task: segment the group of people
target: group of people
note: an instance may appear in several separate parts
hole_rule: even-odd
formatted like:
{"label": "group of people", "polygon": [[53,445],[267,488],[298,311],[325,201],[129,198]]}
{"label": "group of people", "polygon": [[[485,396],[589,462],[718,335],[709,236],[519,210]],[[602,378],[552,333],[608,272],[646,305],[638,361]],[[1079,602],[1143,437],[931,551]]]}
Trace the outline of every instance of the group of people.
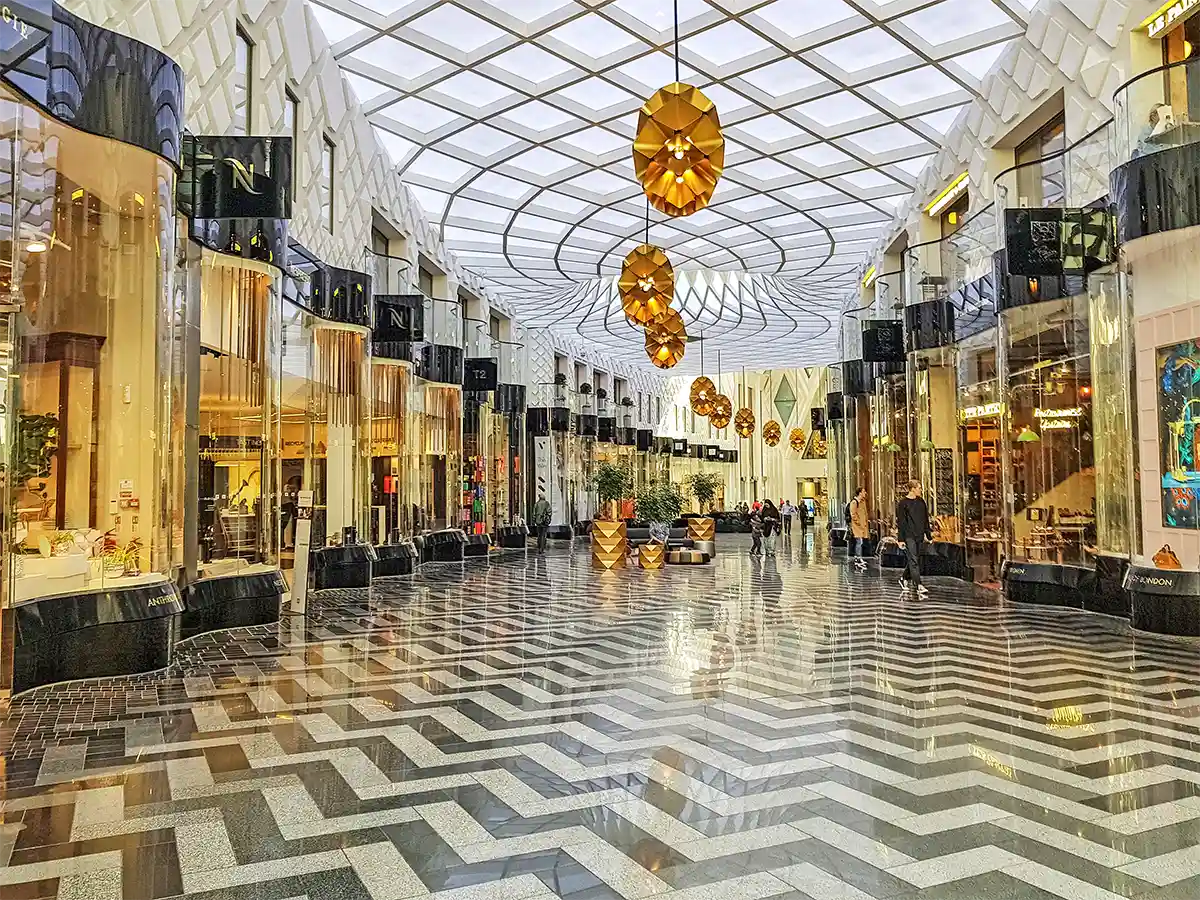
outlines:
{"label": "group of people", "polygon": [[[915,589],[920,596],[926,596],[929,590],[922,584],[920,568],[920,556],[924,541],[933,538],[927,504],[922,495],[923,490],[920,481],[913,479],[907,484],[907,494],[898,501],[896,513],[897,543],[905,553],[906,567],[900,582],[902,592],[907,594]],[[865,547],[870,537],[870,525],[866,501],[867,495],[865,488],[859,487],[847,507],[846,516],[849,528],[848,545],[850,556],[859,572],[866,570]]]}
{"label": "group of people", "polygon": [[798,521],[802,534],[806,532],[811,520],[808,506],[802,502],[798,506],[782,498],[777,506],[769,499],[755,502],[749,509],[749,521],[752,540],[751,555],[776,556],[776,536],[781,533],[788,537],[792,533],[793,521]]}

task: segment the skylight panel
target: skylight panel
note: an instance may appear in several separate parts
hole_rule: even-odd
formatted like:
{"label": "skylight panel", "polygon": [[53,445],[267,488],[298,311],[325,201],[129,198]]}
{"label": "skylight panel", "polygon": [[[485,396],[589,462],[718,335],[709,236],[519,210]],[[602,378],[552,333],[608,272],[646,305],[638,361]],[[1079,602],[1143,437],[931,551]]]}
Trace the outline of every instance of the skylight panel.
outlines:
{"label": "skylight panel", "polygon": [[488,43],[504,36],[504,32],[489,22],[453,4],[439,3],[427,13],[408,23],[407,27],[435,41],[449,45],[468,53],[474,52]]}
{"label": "skylight panel", "polygon": [[816,51],[825,59],[847,72],[856,72],[896,60],[908,55],[910,51],[880,28],[872,28],[822,46]]}
{"label": "skylight panel", "polygon": [[773,49],[771,45],[748,29],[735,21],[730,20],[720,25],[687,36],[682,43],[682,49],[698,55],[705,60],[720,66],[728,66],[756,55]]}
{"label": "skylight panel", "polygon": [[357,60],[386,72],[399,74],[405,79],[414,80],[432,71],[442,64],[442,60],[407,43],[388,35],[384,35],[356,49],[348,55],[348,59]]}
{"label": "skylight panel", "polygon": [[537,100],[527,102],[508,110],[503,113],[504,117],[517,124],[536,132],[543,132],[559,128],[572,122],[582,125],[583,123],[570,114]]}
{"label": "skylight panel", "polygon": [[573,70],[578,71],[571,63],[530,43],[522,43],[512,49],[490,59],[489,64],[494,65],[529,82],[536,84],[557,77]]}
{"label": "skylight panel", "polygon": [[511,90],[502,84],[465,69],[450,78],[437,83],[431,89],[466,104],[479,108],[483,108],[504,99],[514,96]]}
{"label": "skylight panel", "polygon": [[474,166],[437,151],[426,149],[414,159],[405,171],[405,177],[420,176],[449,185],[454,184],[475,170]]}
{"label": "skylight panel", "polygon": [[792,40],[798,40],[835,23],[852,19],[858,14],[841,0],[778,0],[754,11],[752,17],[758,25],[777,29]]}
{"label": "skylight panel", "polygon": [[562,25],[548,33],[547,37],[561,42],[573,50],[582,58],[601,58],[627,48],[637,42],[634,36],[595,13],[589,13]]}
{"label": "skylight panel", "polygon": [[481,123],[478,123],[453,135],[447,137],[445,142],[483,157],[488,157],[518,144],[519,140],[504,132]]}

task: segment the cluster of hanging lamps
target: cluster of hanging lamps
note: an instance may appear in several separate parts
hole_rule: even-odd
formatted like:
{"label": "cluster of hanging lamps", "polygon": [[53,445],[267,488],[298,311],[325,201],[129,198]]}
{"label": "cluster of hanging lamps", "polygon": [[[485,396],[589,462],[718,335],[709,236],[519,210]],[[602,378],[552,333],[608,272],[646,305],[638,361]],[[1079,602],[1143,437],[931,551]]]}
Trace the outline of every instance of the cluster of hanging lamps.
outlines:
{"label": "cluster of hanging lamps", "polygon": [[763,429],[763,441],[770,447],[774,447],[778,445],[782,437],[782,428],[778,421],[771,419],[764,424]]}
{"label": "cluster of hanging lamps", "polygon": [[[641,107],[632,151],[634,172],[647,198],[646,241],[627,256],[617,285],[623,309],[631,324],[645,328],[646,351],[653,364],[666,370],[681,361],[688,338],[682,318],[670,309],[674,291],[674,274],[665,252],[649,243],[649,205],[671,217],[687,216],[709,205],[724,167],[725,144],[716,107],[698,88],[680,82],[678,0],[674,1],[675,51],[675,81],[655,92]],[[692,409],[701,415],[715,389],[711,381],[698,392],[693,384]]]}

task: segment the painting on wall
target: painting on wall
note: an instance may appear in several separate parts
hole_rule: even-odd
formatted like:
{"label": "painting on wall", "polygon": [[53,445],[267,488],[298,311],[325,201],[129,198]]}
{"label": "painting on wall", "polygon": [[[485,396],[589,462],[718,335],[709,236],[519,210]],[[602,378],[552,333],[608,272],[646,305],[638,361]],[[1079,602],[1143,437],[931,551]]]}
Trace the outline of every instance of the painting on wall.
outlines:
{"label": "painting on wall", "polygon": [[1171,528],[1198,529],[1200,522],[1197,507],[1200,500],[1200,463],[1197,459],[1197,429],[1200,424],[1200,347],[1195,338],[1184,342],[1158,348],[1156,352],[1156,373],[1158,384],[1158,404],[1163,526]]}

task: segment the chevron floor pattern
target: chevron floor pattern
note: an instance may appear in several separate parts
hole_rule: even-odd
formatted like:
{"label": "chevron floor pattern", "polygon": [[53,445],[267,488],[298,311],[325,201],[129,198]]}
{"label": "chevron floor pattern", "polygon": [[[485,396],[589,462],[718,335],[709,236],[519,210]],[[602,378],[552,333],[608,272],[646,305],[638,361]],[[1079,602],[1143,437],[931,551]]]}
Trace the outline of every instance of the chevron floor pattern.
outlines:
{"label": "chevron floor pattern", "polygon": [[1196,644],[1136,637],[1121,622],[1069,612],[1009,606],[955,582],[935,582],[928,601],[901,600],[890,574],[852,572],[797,536],[772,560],[750,559],[742,537],[720,536],[720,554],[712,566],[596,573],[583,544],[537,557],[427,569],[418,578],[319,595],[308,618],[196,639],[173,670],[149,676],[55,686],[16,700],[0,731],[5,790],[0,825],[0,899],[188,900],[605,900],[936,900],[1195,900],[1200,897],[1200,659]]}

